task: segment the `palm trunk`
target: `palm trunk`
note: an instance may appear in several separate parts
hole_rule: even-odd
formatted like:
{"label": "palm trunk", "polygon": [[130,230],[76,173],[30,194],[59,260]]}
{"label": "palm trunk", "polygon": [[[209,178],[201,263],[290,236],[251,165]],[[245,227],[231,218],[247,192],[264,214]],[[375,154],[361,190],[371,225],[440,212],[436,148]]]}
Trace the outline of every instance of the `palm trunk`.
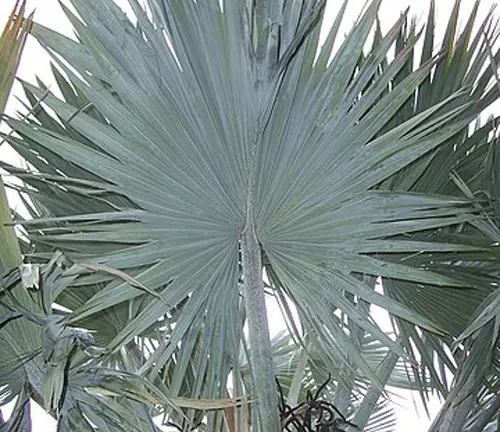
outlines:
{"label": "palm trunk", "polygon": [[459,391],[451,395],[445,403],[440,412],[429,429],[429,432],[437,432],[462,431],[467,419],[468,415],[471,411],[474,401],[474,395],[472,391],[477,377],[474,369],[466,379]]}
{"label": "palm trunk", "polygon": [[253,391],[252,398],[256,400],[257,405],[260,416],[260,431],[265,432],[280,432],[280,424],[278,406],[278,400],[275,385],[275,379],[265,299],[265,295],[262,277],[262,267],[260,246],[255,231],[253,223],[249,220],[241,237],[241,245],[244,285],[245,301],[249,332],[251,370],[252,370]]}

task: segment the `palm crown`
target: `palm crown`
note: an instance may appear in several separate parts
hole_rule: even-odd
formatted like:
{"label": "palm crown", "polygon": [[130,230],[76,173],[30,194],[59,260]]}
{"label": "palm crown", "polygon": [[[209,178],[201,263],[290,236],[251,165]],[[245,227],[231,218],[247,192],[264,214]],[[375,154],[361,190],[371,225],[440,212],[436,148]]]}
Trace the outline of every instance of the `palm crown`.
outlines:
{"label": "palm crown", "polygon": [[[401,382],[405,371],[399,357],[411,365],[405,386],[421,389],[436,388],[448,395],[446,376],[435,364],[455,369],[445,348],[457,340],[472,344],[478,331],[491,336],[488,365],[474,374],[476,392],[483,378],[493,376],[498,338],[489,327],[495,312],[480,316],[464,334],[468,319],[483,300],[495,305],[494,271],[495,251],[489,247],[499,230],[488,210],[488,201],[473,194],[482,188],[470,163],[483,165],[485,178],[495,170],[491,122],[468,135],[469,124],[498,97],[492,68],[498,56],[490,49],[498,33],[490,15],[474,35],[474,13],[457,39],[458,1],[440,53],[433,53],[433,6],[425,30],[420,66],[413,67],[414,50],[420,35],[404,14],[384,36],[377,25],[378,0],[368,6],[332,57],[346,2],[321,47],[318,42],[325,1],[269,2],[176,2],[148,0],[144,7],[132,0],[133,21],[111,0],[70,0],[78,15],[64,8],[77,34],[74,40],[37,24],[33,33],[55,60],[54,75],[63,98],[57,97],[45,84],[23,84],[32,114],[25,120],[7,120],[15,133],[8,141],[29,163],[28,171],[3,165],[25,181],[24,195],[35,219],[23,222],[32,246],[26,253],[35,262],[45,262],[37,306],[21,305],[22,315],[39,324],[44,346],[40,361],[45,360],[45,404],[59,417],[61,428],[117,428],[120,422],[155,431],[143,402],[166,406],[172,420],[206,423],[208,430],[246,430],[250,421],[255,430],[279,430],[274,374],[278,374],[292,400],[297,399],[296,380],[309,376],[309,386],[320,385],[329,372],[334,378],[330,390],[338,406],[363,428],[387,380]],[[295,369],[278,367],[268,335],[265,306],[265,288],[278,299],[296,347]],[[398,338],[389,337],[370,316],[370,305],[378,305],[391,313]],[[207,417],[192,409],[208,407],[191,400],[214,400],[227,411],[208,411]],[[445,296],[450,303],[437,309],[432,302]],[[103,390],[114,396],[129,396],[121,406]],[[357,393],[366,397],[360,405],[350,399]],[[61,313],[51,309],[54,302],[70,311]],[[227,395],[244,404],[233,409]],[[96,332],[94,340],[76,327]],[[381,278],[383,293],[375,287],[376,278]],[[449,321],[457,307],[461,316]],[[465,389],[459,378],[455,392]],[[248,346],[243,327],[248,323]],[[373,35],[372,47],[364,50]]]}

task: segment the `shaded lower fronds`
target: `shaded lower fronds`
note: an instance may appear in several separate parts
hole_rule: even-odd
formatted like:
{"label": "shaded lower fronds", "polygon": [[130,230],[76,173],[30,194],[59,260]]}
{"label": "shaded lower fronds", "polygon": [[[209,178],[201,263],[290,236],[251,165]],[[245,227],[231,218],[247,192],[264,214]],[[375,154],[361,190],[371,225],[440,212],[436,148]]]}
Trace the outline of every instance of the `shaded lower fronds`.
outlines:
{"label": "shaded lower fronds", "polygon": [[314,395],[308,390],[306,401],[292,408],[286,404],[279,381],[276,380],[280,395],[280,410],[281,430],[289,432],[344,432],[348,426],[350,426],[359,430],[358,426],[348,421],[342,413],[338,410],[334,404],[320,399],[320,394],[330,380],[330,376],[318,389]]}

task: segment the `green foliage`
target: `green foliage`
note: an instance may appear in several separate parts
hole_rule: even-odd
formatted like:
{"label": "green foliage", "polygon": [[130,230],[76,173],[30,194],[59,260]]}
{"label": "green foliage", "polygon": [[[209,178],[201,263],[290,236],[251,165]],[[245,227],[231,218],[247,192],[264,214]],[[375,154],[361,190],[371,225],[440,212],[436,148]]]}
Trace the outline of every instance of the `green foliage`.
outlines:
{"label": "green foliage", "polygon": [[[0,373],[0,405],[10,402],[17,396],[17,400],[12,415],[5,423],[0,415],[0,430],[24,430],[29,431],[31,427],[30,410],[30,395],[40,402],[41,374],[38,365],[33,362],[26,364],[33,357],[32,353],[39,345],[39,333],[36,328],[27,322],[16,321],[17,315],[9,312],[8,308],[4,307],[4,296],[2,296],[0,306],[0,325],[3,329],[0,333],[0,359],[2,366]],[[3,120],[5,108],[26,39],[32,27],[32,15],[25,17],[26,1],[17,1],[11,13],[0,37],[0,120]],[[10,271],[21,263],[22,257],[20,247],[14,229],[3,180],[0,175],[0,276],[9,275]],[[31,300],[22,287],[16,286],[9,292],[15,296],[28,307],[32,306]],[[0,292],[4,292],[4,282],[9,278],[2,277],[0,284]],[[5,145],[2,139],[0,148]]]}
{"label": "green foliage", "polygon": [[[266,277],[254,284],[263,296],[263,286],[279,302],[290,334],[270,342],[275,371],[289,401],[299,402],[330,375],[334,378],[327,390],[336,406],[364,430],[393,431],[393,414],[383,402],[386,384],[419,390],[424,400],[431,390],[454,399],[465,387],[456,368],[487,354],[488,362],[469,384],[479,396],[472,403],[469,422],[476,422],[492,403],[498,368],[497,262],[497,154],[493,120],[469,132],[469,126],[498,96],[494,68],[500,53],[491,51],[498,34],[491,13],[474,33],[476,8],[461,33],[457,29],[459,2],[453,11],[439,54],[434,53],[434,5],[422,34],[402,16],[384,36],[376,22],[380,1],[371,2],[332,57],[346,1],[322,46],[318,41],[325,2],[304,1],[290,2],[176,2],[148,0],[144,8],[135,0],[129,1],[135,17],[129,18],[112,0],[71,0],[78,15],[64,8],[77,33],[74,40],[36,24],[33,33],[54,59],[53,71],[62,100],[44,83],[23,83],[30,115],[23,119],[9,119],[9,143],[29,163],[27,170],[1,165],[24,181],[21,192],[34,219],[22,222],[33,248],[25,257],[40,265],[40,282],[31,293],[44,325],[40,356],[45,360],[44,379],[46,405],[59,419],[59,430],[116,430],[117,424],[128,424],[132,430],[156,430],[151,417],[163,412],[171,422],[209,431],[262,430],[267,421],[255,408],[264,393],[254,372],[261,366],[255,343],[245,337],[244,325],[255,318],[245,285],[250,279],[241,234],[255,232],[254,258],[261,255]],[[373,305],[389,311],[396,336],[386,334],[372,317]],[[26,322],[26,304],[20,297],[11,312],[18,322]],[[413,64],[420,34],[424,37],[420,65]],[[19,274],[3,291],[22,285]],[[454,387],[448,382],[447,369],[458,377]]]}

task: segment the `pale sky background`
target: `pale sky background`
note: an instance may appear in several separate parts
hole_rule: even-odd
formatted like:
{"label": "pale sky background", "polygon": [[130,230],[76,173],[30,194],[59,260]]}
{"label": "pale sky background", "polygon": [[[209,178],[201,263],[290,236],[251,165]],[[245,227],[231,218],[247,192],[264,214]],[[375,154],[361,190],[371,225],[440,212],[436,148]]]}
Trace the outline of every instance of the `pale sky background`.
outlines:
{"label": "pale sky background", "polygon": [[[399,421],[397,430],[408,432],[426,432],[431,422],[427,417],[419,401],[418,395],[414,395],[410,392],[399,392],[404,398],[395,399]],[[39,76],[47,84],[51,84],[53,80],[49,66],[49,57],[34,40],[28,40],[20,67],[18,71],[18,76],[30,82],[35,82],[35,75]],[[417,23],[421,24],[425,22],[429,6],[431,0],[383,0],[380,15],[383,32],[387,31],[406,7],[410,6],[410,15],[417,16]],[[67,35],[71,35],[71,27],[60,8],[57,0],[28,0],[28,12],[36,9],[35,20],[40,23]],[[33,432],[50,432],[55,431],[55,421],[34,403],[33,412]],[[438,32],[438,42],[440,39],[448,16],[454,4],[454,0],[436,0]],[[344,34],[355,20],[366,0],[350,0],[346,16],[344,20]],[[3,27],[16,0],[0,0],[0,26]],[[461,17],[460,21],[462,25],[469,16],[475,0],[462,0]],[[332,21],[342,0],[328,0],[326,15]],[[271,310],[270,322],[272,333],[276,333],[283,325],[275,310]],[[478,22],[482,19],[494,4],[494,0],[482,0],[480,10]],[[21,106],[12,97],[7,108],[7,112],[12,115]],[[440,403],[435,397],[431,404],[431,416],[435,415],[439,409]],[[8,150],[3,144],[1,158],[9,158],[13,163],[16,158],[14,154],[7,154]],[[115,0],[126,10],[130,10],[126,0]],[[19,85],[15,85],[12,94],[22,96]]]}

